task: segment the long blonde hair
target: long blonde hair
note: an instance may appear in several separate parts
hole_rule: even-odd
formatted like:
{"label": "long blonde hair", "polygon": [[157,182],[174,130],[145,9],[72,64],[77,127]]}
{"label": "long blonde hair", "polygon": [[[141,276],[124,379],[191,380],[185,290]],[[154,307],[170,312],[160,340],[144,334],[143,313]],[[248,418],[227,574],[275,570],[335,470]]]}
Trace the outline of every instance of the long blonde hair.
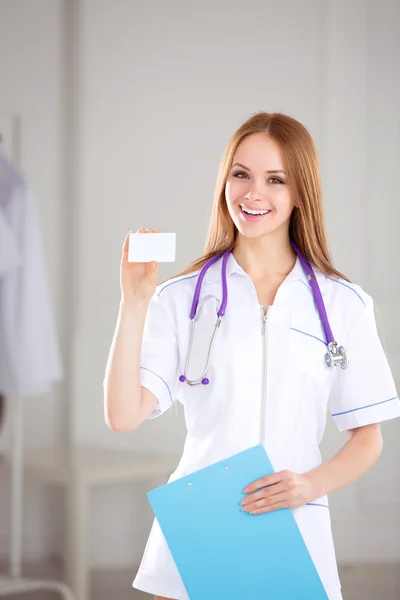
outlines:
{"label": "long blonde hair", "polygon": [[337,275],[350,283],[350,280],[334,268],[329,250],[325,228],[321,186],[316,148],[310,133],[300,122],[282,113],[257,112],[241,125],[228,142],[222,157],[216,183],[211,217],[203,256],[195,260],[180,272],[177,277],[192,273],[200,269],[212,257],[234,248],[237,239],[238,231],[232,220],[227,207],[225,195],[225,186],[237,147],[244,138],[255,133],[263,133],[277,143],[281,152],[288,181],[293,191],[295,206],[292,213],[289,226],[289,235],[310,262],[326,275]]}

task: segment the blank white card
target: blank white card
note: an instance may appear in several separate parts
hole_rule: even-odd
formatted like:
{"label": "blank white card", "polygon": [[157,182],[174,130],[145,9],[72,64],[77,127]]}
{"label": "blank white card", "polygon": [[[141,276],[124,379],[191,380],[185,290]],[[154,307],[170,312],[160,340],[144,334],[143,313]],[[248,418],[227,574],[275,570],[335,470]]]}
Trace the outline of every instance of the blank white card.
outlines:
{"label": "blank white card", "polygon": [[129,239],[129,243],[128,262],[149,262],[153,261],[162,262],[174,262],[176,253],[176,233],[131,233]]}

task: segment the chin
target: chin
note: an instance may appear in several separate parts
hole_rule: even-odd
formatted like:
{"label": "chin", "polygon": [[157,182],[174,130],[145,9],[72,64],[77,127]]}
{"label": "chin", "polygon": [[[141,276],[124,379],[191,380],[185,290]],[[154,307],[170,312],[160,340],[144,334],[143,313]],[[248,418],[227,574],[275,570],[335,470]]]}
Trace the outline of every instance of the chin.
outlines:
{"label": "chin", "polygon": [[252,227],[244,227],[244,229],[241,225],[241,227],[237,227],[239,234],[243,237],[249,239],[255,239],[262,236],[270,234],[272,231],[268,229],[261,229],[257,230],[256,228]]}

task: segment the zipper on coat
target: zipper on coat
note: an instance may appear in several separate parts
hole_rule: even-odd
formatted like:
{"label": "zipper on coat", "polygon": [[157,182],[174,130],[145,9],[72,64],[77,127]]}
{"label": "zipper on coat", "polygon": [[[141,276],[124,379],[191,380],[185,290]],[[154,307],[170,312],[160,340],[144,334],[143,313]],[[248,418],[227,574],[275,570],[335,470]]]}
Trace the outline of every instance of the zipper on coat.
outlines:
{"label": "zipper on coat", "polygon": [[269,307],[266,312],[263,307],[261,307],[262,317],[262,375],[261,398],[261,407],[260,430],[260,438],[259,443],[263,445],[265,440],[266,418],[266,397],[267,375],[267,356],[266,331],[267,327],[266,324]]}

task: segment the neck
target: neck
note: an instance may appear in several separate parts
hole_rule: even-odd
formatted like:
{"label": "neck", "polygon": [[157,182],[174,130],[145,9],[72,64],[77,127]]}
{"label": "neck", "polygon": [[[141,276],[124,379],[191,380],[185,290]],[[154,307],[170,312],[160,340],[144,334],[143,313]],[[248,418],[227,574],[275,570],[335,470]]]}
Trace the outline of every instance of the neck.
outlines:
{"label": "neck", "polygon": [[279,239],[275,239],[271,236],[264,236],[252,239],[243,237],[239,233],[236,244],[232,252],[237,262],[247,273],[253,281],[278,280],[283,280],[292,270],[296,262],[297,256],[292,247],[288,237]]}

